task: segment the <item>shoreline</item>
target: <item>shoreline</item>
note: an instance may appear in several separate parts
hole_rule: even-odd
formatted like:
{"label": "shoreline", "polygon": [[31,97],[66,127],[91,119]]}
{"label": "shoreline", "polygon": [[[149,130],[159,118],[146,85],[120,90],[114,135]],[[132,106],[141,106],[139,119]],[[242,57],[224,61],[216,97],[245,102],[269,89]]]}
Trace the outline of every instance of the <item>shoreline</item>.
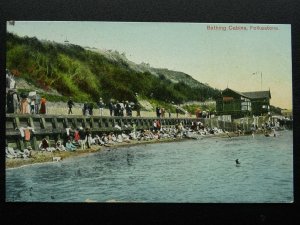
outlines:
{"label": "shoreline", "polygon": [[[107,149],[127,147],[137,146],[139,145],[148,144],[169,143],[186,141],[191,140],[198,140],[200,139],[186,138],[179,138],[173,139],[154,139],[146,141],[142,141],[132,140],[128,143],[129,142],[116,143],[109,146],[98,146],[92,145],[91,148],[83,150],[79,149],[73,152],[65,151],[56,151],[52,152],[38,151],[32,151],[32,156],[29,158],[23,159],[25,158],[16,158],[12,159],[6,158],[5,165],[5,169],[11,169],[18,168],[29,165],[46,163],[53,162],[53,157],[59,157],[63,160],[67,158],[71,158],[80,156],[84,156],[90,154],[99,152]],[[211,135],[201,136],[201,138],[229,138],[228,134],[231,138],[239,136],[236,133],[232,132],[227,133],[229,134],[225,133]],[[248,134],[240,135],[241,136],[249,136]]]}

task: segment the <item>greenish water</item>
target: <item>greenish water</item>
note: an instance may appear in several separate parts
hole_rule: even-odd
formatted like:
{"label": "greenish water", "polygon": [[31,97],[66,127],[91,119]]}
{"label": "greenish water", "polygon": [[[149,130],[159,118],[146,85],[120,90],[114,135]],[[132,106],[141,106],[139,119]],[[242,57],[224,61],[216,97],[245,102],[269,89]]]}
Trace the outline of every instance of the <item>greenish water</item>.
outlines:
{"label": "greenish water", "polygon": [[[68,159],[58,162],[27,166],[19,168],[6,170],[6,202],[84,202],[87,198],[99,202],[115,201],[130,202],[178,202],[183,203],[187,202],[204,203],[288,203],[293,201],[293,140],[292,131],[282,131],[278,137],[253,136],[245,136],[234,138],[204,138],[200,140],[193,140],[180,142],[143,145],[107,150],[83,157]],[[237,157],[241,163],[241,167],[236,167],[235,162]]]}

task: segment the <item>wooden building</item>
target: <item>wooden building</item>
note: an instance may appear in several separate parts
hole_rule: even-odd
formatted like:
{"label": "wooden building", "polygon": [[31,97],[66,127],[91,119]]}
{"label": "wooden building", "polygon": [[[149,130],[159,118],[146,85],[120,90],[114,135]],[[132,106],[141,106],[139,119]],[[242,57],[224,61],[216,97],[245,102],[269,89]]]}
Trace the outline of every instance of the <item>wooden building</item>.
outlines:
{"label": "wooden building", "polygon": [[266,115],[270,110],[270,103],[271,95],[270,91],[243,92],[239,92],[228,88],[222,91],[221,97],[216,100],[216,109],[217,115],[230,115],[234,118],[238,118],[246,116],[250,116],[255,115],[255,116]]}

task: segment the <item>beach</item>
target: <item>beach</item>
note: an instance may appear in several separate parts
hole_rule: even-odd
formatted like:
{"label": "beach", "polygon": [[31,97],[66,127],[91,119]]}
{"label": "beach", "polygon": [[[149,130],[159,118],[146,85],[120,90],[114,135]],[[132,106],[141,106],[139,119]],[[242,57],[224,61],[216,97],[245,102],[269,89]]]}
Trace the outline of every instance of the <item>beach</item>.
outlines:
{"label": "beach", "polygon": [[[45,151],[37,151],[35,150],[31,151],[31,157],[25,158],[6,158],[6,168],[15,168],[27,165],[39,163],[54,162],[53,157],[61,157],[61,160],[72,157],[76,157],[94,153],[105,150],[106,149],[110,149],[126,147],[144,144],[152,144],[170,142],[175,142],[189,140],[191,139],[187,138],[168,138],[166,139],[156,139],[139,141],[137,140],[132,140],[129,142],[116,143],[104,146],[95,145],[91,145],[91,147],[83,150],[79,148],[75,151],[55,151],[51,152]],[[223,133],[211,135],[201,136],[201,138],[211,138],[216,137],[220,138],[221,137],[225,138],[237,136],[235,133],[231,132],[232,133]]]}

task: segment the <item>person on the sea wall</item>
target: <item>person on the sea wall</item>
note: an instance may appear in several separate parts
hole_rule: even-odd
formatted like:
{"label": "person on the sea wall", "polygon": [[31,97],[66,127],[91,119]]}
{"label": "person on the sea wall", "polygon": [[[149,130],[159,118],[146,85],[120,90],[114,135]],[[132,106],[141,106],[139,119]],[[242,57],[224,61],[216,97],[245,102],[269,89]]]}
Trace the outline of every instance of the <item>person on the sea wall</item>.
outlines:
{"label": "person on the sea wall", "polygon": [[35,106],[36,102],[35,98],[32,98],[30,102],[30,112],[31,114],[35,114]]}
{"label": "person on the sea wall", "polygon": [[110,116],[112,116],[114,115],[114,105],[112,101],[112,99],[109,103],[108,108],[109,106]]}
{"label": "person on the sea wall", "polygon": [[89,107],[87,102],[86,101],[83,105],[82,112],[84,116],[89,115]]}
{"label": "person on the sea wall", "polygon": [[161,108],[161,117],[164,118],[165,116],[165,108]]}
{"label": "person on the sea wall", "polygon": [[28,114],[29,112],[28,107],[29,109],[29,102],[26,94],[24,93],[22,93],[21,96],[20,112],[22,114]]}
{"label": "person on the sea wall", "polygon": [[156,114],[159,119],[161,115],[161,110],[159,106],[157,106],[156,109]]}
{"label": "person on the sea wall", "polygon": [[[35,114],[39,114],[40,110],[40,103],[41,99],[39,95],[37,94],[36,94],[35,99]],[[37,93],[37,91],[35,92]]]}
{"label": "person on the sea wall", "polygon": [[103,115],[103,111],[105,104],[104,104],[102,99],[101,96],[97,104],[99,108],[99,115],[102,116]]}
{"label": "person on the sea wall", "polygon": [[127,116],[131,117],[132,115],[132,109],[131,102],[130,104],[127,100],[125,104],[126,116]]}
{"label": "person on the sea wall", "polygon": [[179,111],[179,107],[177,105],[176,107],[176,117],[178,118]]}
{"label": "person on the sea wall", "polygon": [[20,99],[17,93],[13,90],[9,90],[6,97],[6,104],[7,108],[6,112],[9,113],[16,113],[18,112],[19,104]]}
{"label": "person on the sea wall", "polygon": [[141,116],[140,112],[141,110],[141,106],[139,102],[138,101],[135,105],[136,111],[136,113],[137,111],[136,116],[139,117]]}
{"label": "person on the sea wall", "polygon": [[67,103],[69,110],[68,109],[68,114],[73,114],[72,109],[72,108],[74,105],[74,103],[71,97],[70,97]]}
{"label": "person on the sea wall", "polygon": [[93,111],[94,105],[91,101],[91,103],[89,103],[89,110],[88,108],[89,112],[89,115],[92,116],[93,115]]}
{"label": "person on the sea wall", "polygon": [[199,107],[195,110],[195,112],[196,118],[200,118],[200,113],[201,111]]}
{"label": "person on the sea wall", "polygon": [[43,97],[42,96],[41,101],[40,114],[46,114],[46,99],[47,98]]}

